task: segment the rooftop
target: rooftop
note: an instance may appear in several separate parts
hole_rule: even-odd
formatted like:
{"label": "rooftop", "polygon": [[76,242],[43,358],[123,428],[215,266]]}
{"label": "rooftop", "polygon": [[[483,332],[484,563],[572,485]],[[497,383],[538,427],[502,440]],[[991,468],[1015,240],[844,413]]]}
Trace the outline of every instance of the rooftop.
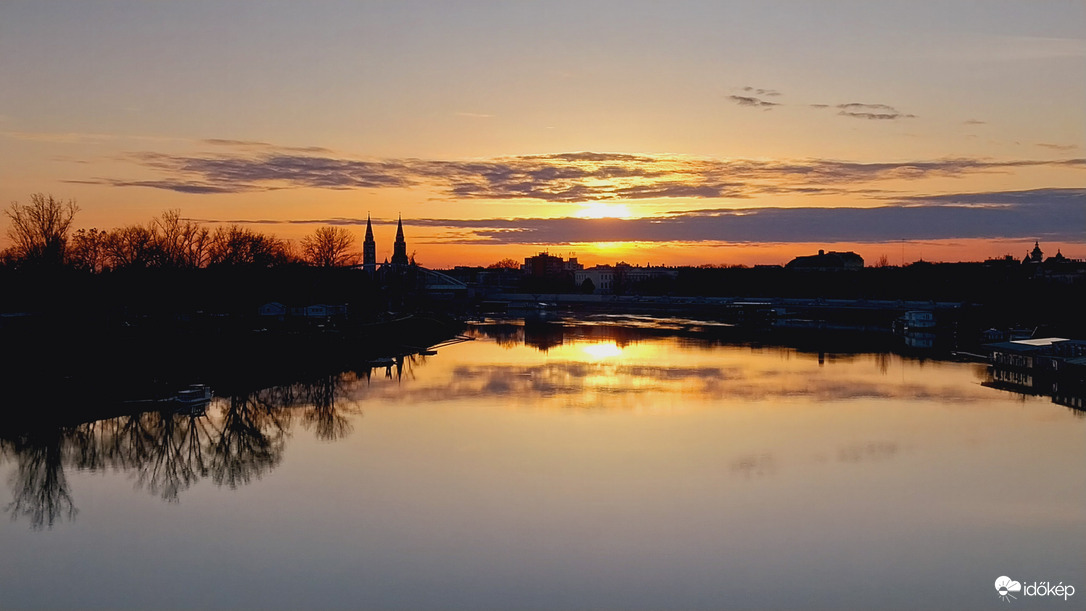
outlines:
{"label": "rooftop", "polygon": [[1037,338],[1031,339],[1013,340],[1008,343],[1019,344],[1031,346],[1048,346],[1059,342],[1070,341],[1066,338],[1051,337],[1047,338]]}

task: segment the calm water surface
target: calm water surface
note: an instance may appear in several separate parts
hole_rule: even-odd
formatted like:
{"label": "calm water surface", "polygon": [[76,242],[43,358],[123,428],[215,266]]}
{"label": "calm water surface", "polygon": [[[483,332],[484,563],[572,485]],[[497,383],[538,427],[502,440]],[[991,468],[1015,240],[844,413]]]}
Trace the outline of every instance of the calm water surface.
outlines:
{"label": "calm water surface", "polygon": [[471,340],[396,367],[284,385],[244,396],[217,397],[203,416],[151,413],[60,428],[40,426],[0,436],[0,507],[0,608],[607,608],[611,609],[774,608],[1009,608],[992,588],[996,577],[1075,584],[1078,600],[1012,600],[1013,608],[1080,608],[1086,597],[1086,417],[1045,399],[986,388],[984,365],[920,360],[889,354],[821,354],[788,348],[726,345],[616,326],[476,327]]}

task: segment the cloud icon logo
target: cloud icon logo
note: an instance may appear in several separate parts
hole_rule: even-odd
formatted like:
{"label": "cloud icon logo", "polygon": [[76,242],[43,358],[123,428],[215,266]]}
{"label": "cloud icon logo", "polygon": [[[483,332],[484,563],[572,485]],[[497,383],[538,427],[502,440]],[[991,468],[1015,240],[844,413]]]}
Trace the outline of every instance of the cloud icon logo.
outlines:
{"label": "cloud icon logo", "polygon": [[1016,597],[1011,594],[1013,592],[1021,592],[1022,588],[1021,583],[1006,576],[1000,576],[995,582],[994,586],[1001,599],[1005,601]]}

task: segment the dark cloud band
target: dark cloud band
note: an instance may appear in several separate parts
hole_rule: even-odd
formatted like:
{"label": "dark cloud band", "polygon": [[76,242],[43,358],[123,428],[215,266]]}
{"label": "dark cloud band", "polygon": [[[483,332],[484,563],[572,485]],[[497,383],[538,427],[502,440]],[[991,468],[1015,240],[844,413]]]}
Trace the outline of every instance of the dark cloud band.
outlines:
{"label": "dark cloud band", "polygon": [[[727,243],[798,242],[872,242],[977,238],[994,239],[1031,239],[1086,243],[1086,189],[1043,189],[1026,191],[951,194],[905,198],[894,204],[869,208],[759,208],[691,210],[660,216],[635,219],[583,219],[579,218],[459,219],[436,218],[408,219],[409,225],[452,229],[456,236],[443,238],[444,242],[495,244],[556,244],[594,242],[723,242]],[[288,223],[314,223],[363,226],[366,218],[334,218],[284,221]]]}

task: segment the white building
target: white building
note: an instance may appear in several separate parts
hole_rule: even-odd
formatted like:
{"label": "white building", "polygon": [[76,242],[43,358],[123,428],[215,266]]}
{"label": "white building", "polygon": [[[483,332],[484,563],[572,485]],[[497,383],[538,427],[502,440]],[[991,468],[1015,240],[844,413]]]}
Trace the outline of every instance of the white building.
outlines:
{"label": "white building", "polygon": [[582,286],[585,280],[590,280],[595,288],[594,293],[601,294],[612,294],[618,289],[630,287],[645,281],[664,277],[675,278],[678,274],[678,270],[672,268],[645,266],[647,267],[634,266],[621,262],[614,265],[599,265],[589,268],[574,271],[574,281],[577,286]]}

